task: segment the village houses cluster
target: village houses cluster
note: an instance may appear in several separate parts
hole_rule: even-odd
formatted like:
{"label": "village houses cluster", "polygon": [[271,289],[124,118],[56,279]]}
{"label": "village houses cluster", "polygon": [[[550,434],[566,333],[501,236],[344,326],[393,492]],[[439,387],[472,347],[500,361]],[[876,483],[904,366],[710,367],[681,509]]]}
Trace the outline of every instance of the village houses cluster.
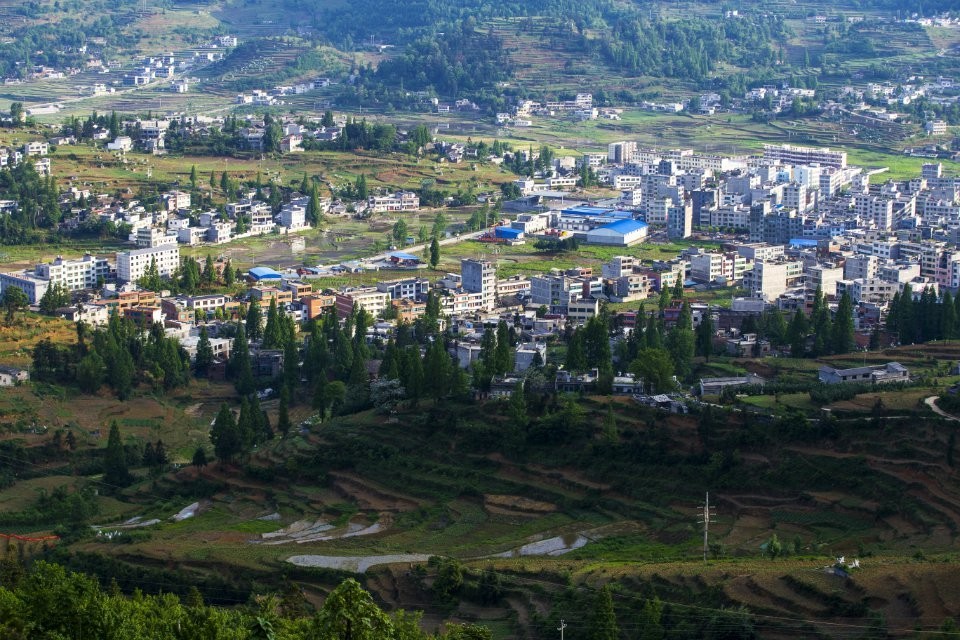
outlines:
{"label": "village houses cluster", "polygon": [[[494,262],[484,259],[463,259],[460,273],[450,273],[434,282],[421,277],[422,257],[397,250],[376,259],[278,272],[264,266],[251,269],[246,275],[251,287],[238,300],[223,295],[179,296],[137,289],[136,282],[154,265],[161,277],[173,274],[180,265],[179,243],[227,241],[238,216],[247,216],[252,233],[304,227],[306,198],[296,193],[277,215],[251,194],[226,206],[226,214],[199,213],[200,227],[189,226],[190,194],[175,191],[164,195],[165,208],[153,213],[115,205],[92,209],[99,215],[119,216],[133,228],[130,238],[137,247],[116,254],[114,261],[90,255],[77,260],[58,259],[25,272],[0,274],[0,288],[20,286],[34,305],[54,282],[86,294],[84,303],[63,309],[62,316],[95,324],[106,322],[112,308],[137,319],[162,322],[190,348],[197,338],[197,324],[231,318],[246,301],[275,299],[299,322],[308,322],[329,307],[344,317],[356,305],[382,320],[371,327],[371,337],[389,335],[396,319],[414,320],[425,312],[428,292],[437,291],[445,319],[458,334],[454,357],[466,368],[478,358],[483,328],[505,317],[522,327],[524,340],[517,348],[517,371],[546,359],[546,340],[599,314],[603,302],[641,301],[679,286],[689,291],[730,290],[731,305],[691,304],[694,325],[709,316],[717,330],[715,341],[733,355],[768,353],[771,345],[739,330],[745,319],[775,306],[785,311],[809,310],[816,288],[822,291],[832,309],[845,292],[855,305],[854,324],[862,341],[884,320],[893,296],[909,285],[915,296],[960,287],[960,178],[945,176],[939,163],[926,164],[920,175],[905,181],[882,180],[883,174],[848,165],[844,151],[783,145],[766,145],[761,156],[723,157],[683,150],[657,151],[618,141],[595,163],[599,178],[622,191],[620,198],[587,202],[577,192],[538,188],[523,179],[523,195],[503,206],[517,216],[502,215],[480,234],[480,241],[505,244],[567,240],[625,248],[598,269],[585,267],[498,279]],[[714,240],[711,250],[690,245],[673,258],[643,263],[625,250],[639,242],[693,237]],[[324,288],[323,277],[366,269],[392,273],[373,287]],[[420,208],[415,194],[371,195],[368,207],[398,216]],[[909,374],[896,368],[863,373],[875,381],[905,380]],[[620,324],[628,329],[636,322],[637,312],[621,312]],[[820,373],[825,382],[845,381],[844,373]],[[675,322],[680,310],[671,306],[664,313],[667,324]],[[616,388],[639,391],[621,376]],[[230,348],[223,340],[217,350]]]}

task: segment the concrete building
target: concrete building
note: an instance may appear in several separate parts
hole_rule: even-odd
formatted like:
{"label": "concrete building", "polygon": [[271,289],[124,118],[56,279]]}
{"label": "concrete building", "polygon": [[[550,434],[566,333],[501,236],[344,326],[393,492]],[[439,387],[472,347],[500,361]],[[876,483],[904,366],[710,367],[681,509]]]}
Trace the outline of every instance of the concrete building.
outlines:
{"label": "concrete building", "polygon": [[692,236],[693,220],[693,209],[691,200],[683,200],[680,204],[676,204],[670,207],[667,214],[667,229],[668,237],[672,239],[684,239]]}
{"label": "concrete building", "polygon": [[134,282],[140,279],[150,267],[151,263],[155,261],[159,275],[163,277],[170,277],[179,267],[180,254],[178,245],[174,243],[151,248],[144,248],[123,252],[116,253],[117,279],[122,282]]}
{"label": "concrete building", "polygon": [[483,309],[489,311],[494,309],[496,302],[496,275],[495,268],[491,262],[486,260],[461,259],[461,276],[463,289],[468,292],[481,294]]}
{"label": "concrete building", "polygon": [[795,166],[802,165],[818,164],[822,167],[830,167],[842,169],[847,167],[847,153],[842,151],[834,151],[828,148],[816,148],[790,145],[786,144],[777,145],[771,144],[765,144],[763,150],[763,159],[770,164],[783,164]]}
{"label": "concrete building", "polygon": [[869,366],[846,369],[836,369],[825,365],[819,369],[819,380],[825,384],[839,384],[853,382],[875,384],[894,382],[909,382],[910,378],[907,368],[896,362],[890,362],[884,365]]}
{"label": "concrete building", "polygon": [[339,317],[344,318],[350,314],[355,304],[375,318],[379,317],[390,304],[390,294],[378,290],[375,286],[348,290],[344,292],[336,294],[335,308]]}
{"label": "concrete building", "polygon": [[803,262],[798,260],[766,261],[760,260],[755,262],[753,269],[748,271],[744,274],[743,286],[749,292],[751,297],[771,301],[775,300],[789,288],[800,284],[804,276]]}

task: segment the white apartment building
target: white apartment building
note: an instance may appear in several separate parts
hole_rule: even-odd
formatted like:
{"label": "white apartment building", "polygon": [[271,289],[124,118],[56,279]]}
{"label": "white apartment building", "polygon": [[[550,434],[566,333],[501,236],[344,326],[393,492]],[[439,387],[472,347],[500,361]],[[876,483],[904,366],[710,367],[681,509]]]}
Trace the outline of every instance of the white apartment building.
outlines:
{"label": "white apartment building", "polygon": [[419,198],[414,192],[395,192],[397,193],[382,195],[371,195],[368,199],[368,208],[375,212],[414,211],[419,210],[420,204]]}
{"label": "white apartment building", "polygon": [[779,145],[765,144],[763,151],[764,160],[774,164],[778,163],[796,166],[803,165],[818,164],[823,167],[845,168],[847,164],[847,153],[842,151],[834,151],[828,148],[816,148],[790,145],[786,144]]}
{"label": "white apartment building", "polygon": [[158,272],[161,277],[169,277],[178,269],[180,256],[178,244],[174,243],[170,245],[162,245],[157,247],[136,249],[131,251],[117,253],[116,257],[117,269],[117,279],[122,282],[134,282],[143,277],[153,261],[156,262]]}
{"label": "white apartment building", "polygon": [[163,245],[174,244],[177,242],[177,235],[168,235],[164,229],[150,226],[151,227],[140,227],[136,233],[136,243],[138,248],[155,248]]}
{"label": "white apartment building", "polygon": [[496,269],[490,261],[469,259],[461,259],[461,270],[462,286],[465,291],[482,294],[483,309],[490,311],[495,307],[496,289]]}
{"label": "white apartment building", "polygon": [[97,257],[87,253],[83,258],[76,260],[64,260],[60,255],[52,263],[39,264],[35,266],[34,274],[38,277],[47,280],[52,284],[60,283],[70,290],[74,290],[95,288],[99,280],[104,280],[109,276],[110,266],[106,258]]}
{"label": "white apartment building", "polygon": [[847,258],[844,264],[844,280],[851,280],[862,279],[867,280],[875,279],[878,274],[880,261],[876,256],[858,254]]}
{"label": "white apartment building", "polygon": [[615,256],[608,262],[603,264],[601,270],[602,277],[610,279],[617,278],[632,274],[635,267],[640,265],[640,261],[635,256]]}
{"label": "white apartment building", "polygon": [[804,263],[799,260],[788,260],[774,261],[756,260],[753,269],[745,272],[743,282],[744,288],[749,292],[751,297],[765,300],[769,302],[775,300],[789,288],[800,284],[804,276]]}

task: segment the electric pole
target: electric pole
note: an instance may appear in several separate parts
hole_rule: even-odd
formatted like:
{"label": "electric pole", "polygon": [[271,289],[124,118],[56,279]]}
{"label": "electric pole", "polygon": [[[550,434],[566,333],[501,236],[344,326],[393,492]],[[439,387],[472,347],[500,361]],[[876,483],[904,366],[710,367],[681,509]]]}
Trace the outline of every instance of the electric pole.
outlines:
{"label": "electric pole", "polygon": [[707,491],[704,506],[700,508],[701,513],[699,522],[703,524],[703,558],[705,563],[707,559],[709,548],[708,538],[709,532],[709,525],[712,521],[712,514],[709,501],[709,493]]}
{"label": "electric pole", "polygon": [[569,625],[566,625],[563,619],[561,619],[560,624],[560,626],[556,629],[560,632],[560,636],[561,640],[563,640],[564,636],[564,632],[565,628]]}

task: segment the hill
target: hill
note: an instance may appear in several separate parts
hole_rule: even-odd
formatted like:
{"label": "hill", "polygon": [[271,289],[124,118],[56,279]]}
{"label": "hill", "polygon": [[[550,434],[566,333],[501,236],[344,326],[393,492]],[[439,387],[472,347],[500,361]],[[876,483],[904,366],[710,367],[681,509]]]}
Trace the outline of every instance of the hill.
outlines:
{"label": "hill", "polygon": [[[279,588],[284,577],[303,585],[315,606],[343,576],[358,572],[385,607],[424,608],[428,626],[449,619],[488,623],[497,637],[551,637],[559,618],[590,610],[598,585],[613,583],[619,620],[632,620],[655,596],[672,611],[668,627],[684,638],[697,623],[728,625],[738,618],[760,637],[837,637],[842,628],[857,636],[875,628],[901,638],[914,628],[933,629],[960,612],[960,596],[946,577],[954,567],[960,496],[954,464],[955,424],[881,393],[884,402],[843,400],[831,405],[838,417],[812,420],[785,405],[774,413],[710,408],[698,415],[672,415],[646,409],[625,398],[570,398],[534,391],[526,396],[527,426],[521,428],[507,401],[405,405],[388,414],[368,412],[337,418],[285,439],[271,441],[241,463],[183,467],[160,473],[137,469],[138,483],[124,491],[103,485],[89,517],[101,535],[68,534],[51,557],[127,588],[181,592],[195,584],[208,600],[227,604],[244,600],[250,591]],[[32,508],[57,508],[57,502],[34,503],[29,496],[39,487],[72,486],[96,485],[96,442],[85,438],[65,464],[46,457],[51,435],[27,430],[5,440],[4,464],[17,478],[0,496],[11,511],[5,521]],[[188,457],[220,403],[213,386],[203,395],[197,382],[167,399],[170,417],[156,424],[142,397],[143,417],[121,417],[129,444],[164,438],[180,460]],[[929,354],[950,355],[954,347],[932,345],[884,354],[919,366]],[[697,513],[708,490],[714,510],[706,564]],[[836,572],[836,557],[858,558],[860,567]],[[16,532],[42,531],[43,517],[16,526]],[[88,411],[88,400],[76,398],[60,412]],[[463,577],[452,585],[443,582],[452,570]],[[309,410],[299,406],[294,419],[302,420]],[[15,403],[4,408],[8,418],[16,415]]]}

